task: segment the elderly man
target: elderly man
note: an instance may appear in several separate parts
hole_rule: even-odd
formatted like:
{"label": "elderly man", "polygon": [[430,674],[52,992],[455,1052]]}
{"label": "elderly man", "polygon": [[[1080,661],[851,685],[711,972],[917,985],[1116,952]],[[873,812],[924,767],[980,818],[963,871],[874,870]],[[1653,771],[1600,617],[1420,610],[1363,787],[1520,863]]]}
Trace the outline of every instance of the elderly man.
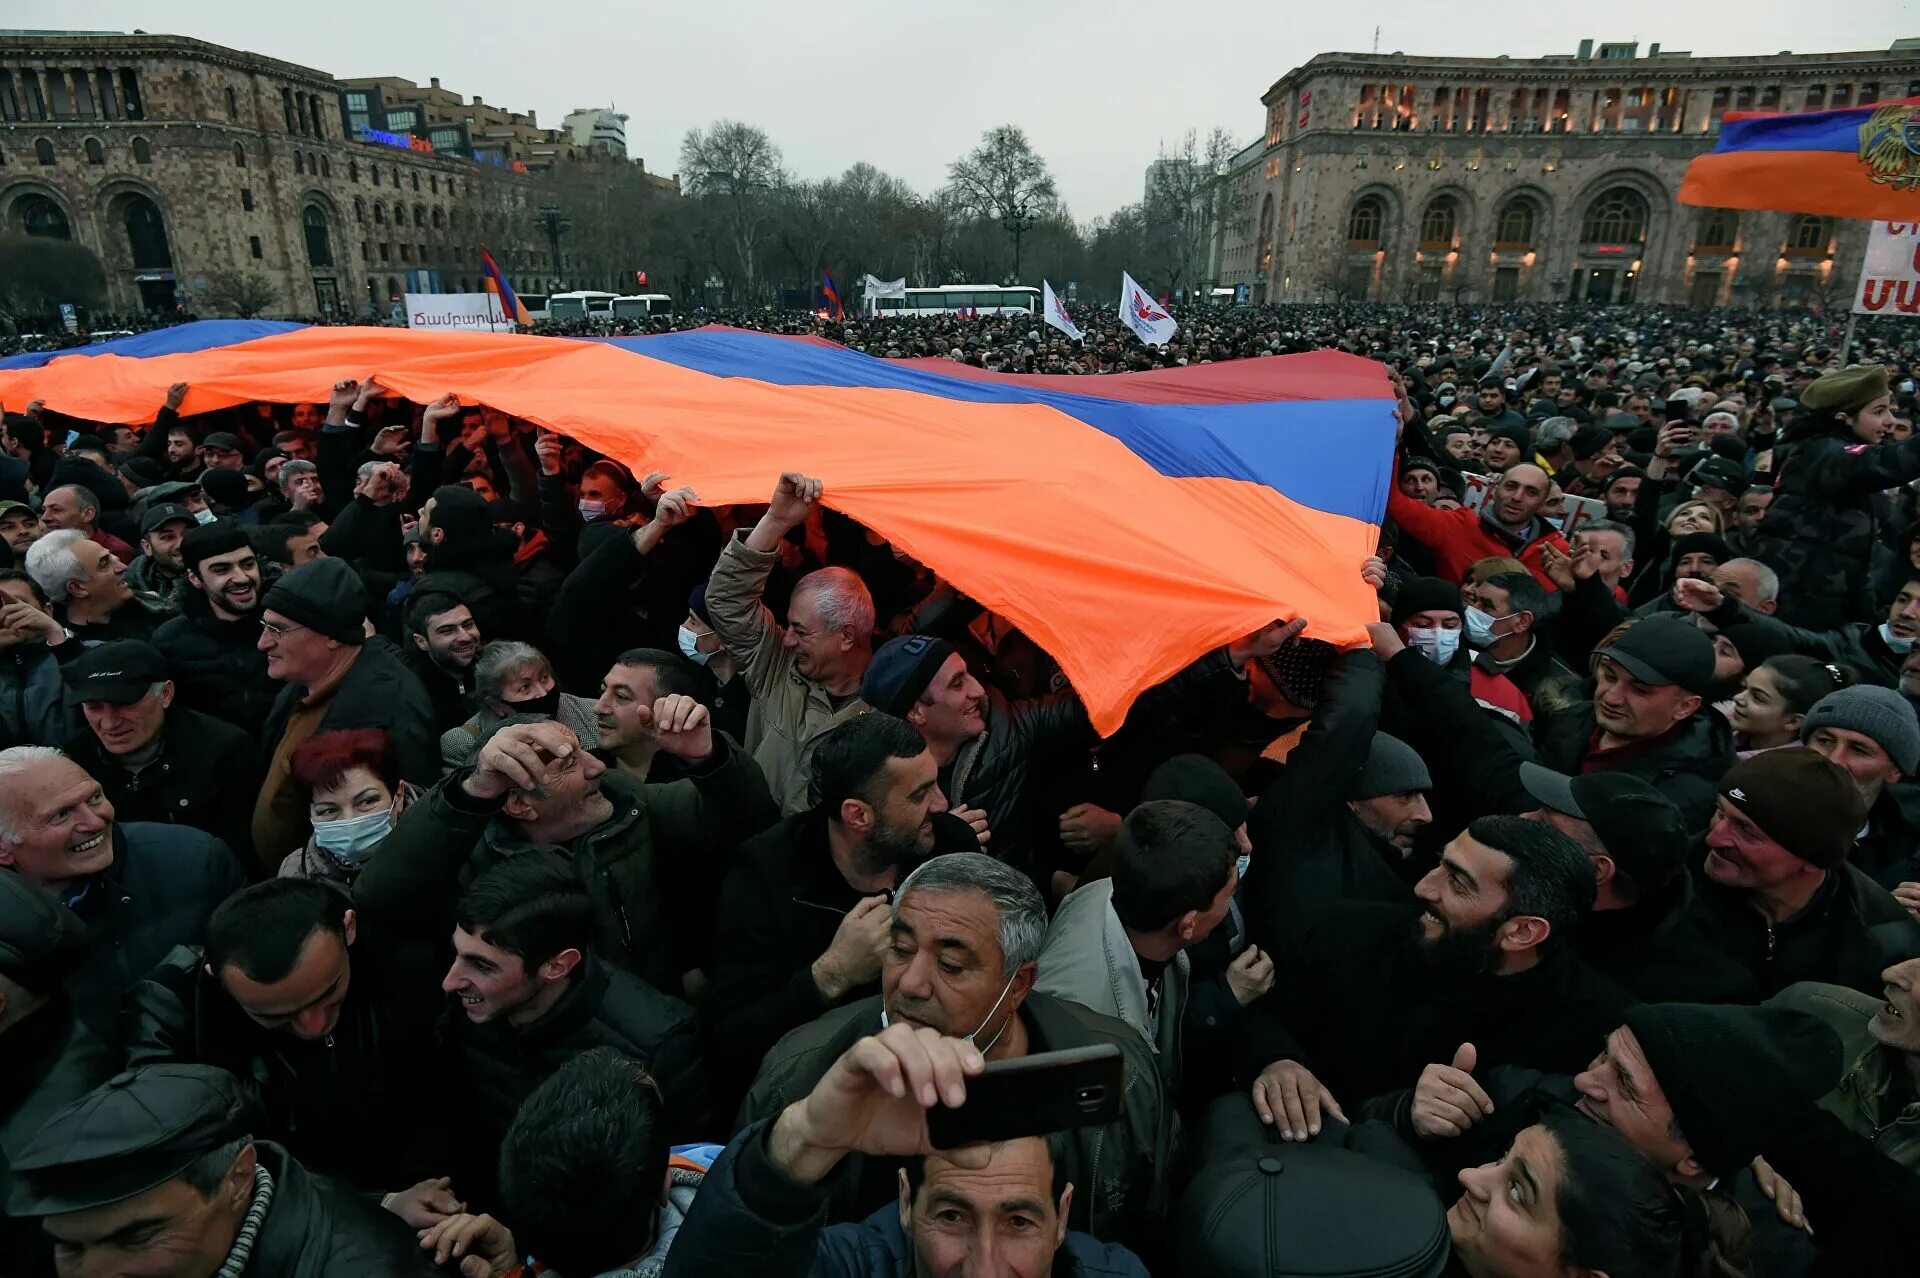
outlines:
{"label": "elderly man", "polygon": [[784,537],[813,515],[823,491],[821,480],[789,471],[779,478],[769,509],[752,529],[729,540],[712,572],[706,599],[713,628],[743,670],[753,697],[745,746],[762,768],[777,804],[789,816],[807,808],[809,768],[815,743],[827,729],[868,710],[859,690],[871,657],[875,615],[871,595],[858,576],[846,568],[823,568],[802,578],[792,589],[786,629],[777,625],[761,599]]}
{"label": "elderly man", "polygon": [[63,669],[69,701],[79,705],[87,728],[67,744],[70,755],[98,781],[121,821],[154,822],[192,827],[217,836],[243,858],[250,852],[250,820],[259,785],[258,749],[252,738],[234,726],[175,704],[175,690],[162,655],[150,645],[131,639],[97,645],[69,661]]}
{"label": "elderly man", "polygon": [[680,994],[697,963],[690,960],[713,921],[684,906],[711,865],[771,816],[763,781],[751,760],[712,730],[705,709],[687,697],[666,697],[653,707],[660,748],[684,761],[689,776],[668,784],[639,783],[599,761],[564,724],[516,716],[496,725],[482,744],[474,768],[455,772],[407,809],[355,884],[355,902],[371,921],[439,944],[453,926],[452,908],[460,890],[488,869],[533,847],[566,851],[591,901],[596,953],[670,994]]}
{"label": "elderly man", "polygon": [[[1083,1188],[1068,1212],[1068,1225],[1111,1239],[1135,1238],[1164,1206],[1168,1159],[1166,1096],[1146,1042],[1123,1023],[1033,990],[1047,923],[1045,905],[1028,878],[980,852],[932,857],[902,883],[893,896],[880,995],[835,1010],[785,1036],[765,1058],[739,1117],[743,1127],[777,1117],[790,1104],[807,1096],[853,1045],[890,1025],[967,1039],[986,1061],[1020,1058],[1040,1052],[1112,1042],[1125,1056],[1125,1115],[1114,1123],[1076,1130],[1066,1142],[1067,1178]],[[835,1220],[857,1220],[897,1197],[898,1162],[853,1155],[827,1210]]]}
{"label": "elderly man", "polygon": [[68,985],[78,1014],[100,1035],[113,1041],[120,1000],[127,990],[175,945],[197,943],[215,907],[245,881],[233,854],[213,836],[185,826],[116,822],[114,809],[96,779],[56,749],[23,745],[0,752],[0,865],[71,907],[86,924],[90,951]]}
{"label": "elderly man", "polygon": [[1882,991],[1872,995],[1841,986],[1816,983],[1792,984],[1769,1001],[1769,1006],[1807,1013],[1825,1023],[1840,1039],[1844,1071],[1822,1106],[1839,1116],[1855,1134],[1913,1172],[1920,1173],[1920,950],[1911,950],[1881,971]]}
{"label": "elderly man", "polygon": [[48,531],[68,530],[81,532],[89,539],[103,545],[127,563],[135,557],[133,548],[110,532],[100,527],[101,503],[93,491],[79,484],[68,484],[50,489],[42,501],[41,522]]}
{"label": "elderly man", "polygon": [[1879,955],[1884,944],[1920,943],[1920,927],[1887,891],[1845,860],[1866,815],[1866,805],[1848,772],[1811,749],[1788,749],[1759,752],[1730,769],[1720,784],[1716,811],[1704,839],[1703,857],[1693,865],[1696,892],[1692,914],[1717,948],[1748,969],[1764,996],[1796,981],[1820,981],[1872,992],[1881,989]]}
{"label": "elderly man", "polygon": [[57,1113],[13,1158],[14,1185],[5,1206],[12,1217],[39,1217],[65,1273],[136,1272],[297,1274],[333,1278],[373,1274],[439,1274],[408,1224],[341,1184],[310,1174],[281,1145],[253,1139],[255,1116],[239,1081],[223,1070],[203,1065],[154,1065],[118,1076]]}
{"label": "elderly man", "polygon": [[357,727],[382,727],[393,736],[403,778],[416,784],[430,784],[439,774],[438,736],[428,695],[389,642],[366,634],[367,597],[359,577],[344,561],[324,557],[286,573],[266,592],[257,642],[267,657],[267,673],[284,685],[267,718],[260,740],[268,748],[267,773],[253,816],[253,846],[268,866],[303,844],[311,829],[305,800],[291,780],[290,763],[294,749],[318,732]]}
{"label": "elderly man", "polygon": [[157,627],[172,615],[171,607],[155,595],[136,593],[125,580],[126,566],[113,551],[75,530],[61,530],[45,534],[29,548],[25,567],[50,603],[69,634],[85,646],[117,639],[150,639]]}
{"label": "elderly man", "polygon": [[1890,890],[1920,883],[1920,830],[1907,814],[1908,787],[1892,788],[1920,771],[1920,722],[1911,703],[1897,691],[1869,685],[1856,685],[1828,694],[1810,708],[1801,726],[1800,741],[1849,773],[1869,812],[1848,861]]}

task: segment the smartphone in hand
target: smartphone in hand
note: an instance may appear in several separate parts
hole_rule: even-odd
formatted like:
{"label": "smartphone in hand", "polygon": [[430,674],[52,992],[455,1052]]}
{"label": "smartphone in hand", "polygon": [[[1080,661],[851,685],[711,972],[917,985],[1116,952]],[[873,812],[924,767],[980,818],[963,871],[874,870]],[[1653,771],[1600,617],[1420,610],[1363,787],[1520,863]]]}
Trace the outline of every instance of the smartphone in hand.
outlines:
{"label": "smartphone in hand", "polygon": [[950,1149],[971,1144],[1000,1141],[1110,1123],[1123,1114],[1124,1066],[1121,1050],[1109,1042],[1090,1046],[1035,1054],[1023,1058],[988,1063],[982,1073],[966,1081],[967,1099],[959,1108],[935,1107],[927,1112],[929,1138],[936,1149]]}

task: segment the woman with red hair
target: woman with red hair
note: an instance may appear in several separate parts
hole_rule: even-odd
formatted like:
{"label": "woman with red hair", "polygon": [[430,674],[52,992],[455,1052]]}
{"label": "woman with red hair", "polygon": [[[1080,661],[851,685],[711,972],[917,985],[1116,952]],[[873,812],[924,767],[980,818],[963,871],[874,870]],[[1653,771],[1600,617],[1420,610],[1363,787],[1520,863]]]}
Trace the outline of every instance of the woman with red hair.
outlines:
{"label": "woman with red hair", "polygon": [[418,794],[417,789],[401,780],[395,745],[389,733],[376,727],[319,732],[295,750],[290,761],[291,776],[308,803],[312,832],[305,846],[286,855],[278,875],[314,879],[348,891],[366,861],[376,852],[407,803]]}

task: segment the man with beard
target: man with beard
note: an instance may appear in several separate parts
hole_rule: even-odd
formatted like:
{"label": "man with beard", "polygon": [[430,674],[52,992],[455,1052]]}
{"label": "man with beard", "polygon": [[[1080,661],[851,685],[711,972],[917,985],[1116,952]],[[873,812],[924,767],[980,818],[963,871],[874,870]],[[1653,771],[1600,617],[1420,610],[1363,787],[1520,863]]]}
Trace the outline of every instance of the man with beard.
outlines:
{"label": "man with beard", "polygon": [[126,581],[133,589],[152,593],[164,598],[171,598],[183,572],[180,548],[184,534],[197,526],[196,518],[186,506],[173,503],[158,503],[148,507],[141,520],[140,555],[128,566]]}
{"label": "man with beard", "polygon": [[410,597],[407,609],[407,664],[427,691],[433,706],[436,731],[443,733],[465,721],[473,709],[474,663],[485,637],[468,603],[456,594],[433,588],[431,574]]}
{"label": "man with beard", "polygon": [[1600,495],[1606,506],[1607,519],[1625,525],[1629,524],[1635,515],[1639,487],[1646,479],[1645,471],[1638,467],[1629,465],[1620,467],[1612,473]]}
{"label": "man with beard", "polygon": [[[1282,960],[1274,990],[1251,1007],[1248,1071],[1255,1110],[1287,1140],[1306,1140],[1319,1133],[1323,1112],[1344,1119],[1337,1096],[1356,1101],[1410,1084],[1430,1061],[1450,1059],[1461,1042],[1475,1042],[1484,1061],[1572,1072],[1635,1001],[1589,968],[1571,952],[1571,940],[1595,900],[1594,866],[1576,842],[1546,824],[1512,816],[1485,816],[1446,846],[1441,863],[1415,886],[1418,908],[1347,904],[1330,909]],[[1355,1016],[1359,999],[1377,1011]]]}
{"label": "man with beard", "polygon": [[155,631],[152,643],[166,657],[180,703],[258,735],[280,687],[267,673],[267,655],[257,647],[263,579],[260,562],[244,531],[230,521],[218,521],[188,530],[179,545],[184,584],[176,596],[182,612]]}
{"label": "man with beard", "polygon": [[706,1004],[715,1048],[710,1057],[744,1072],[729,1082],[743,1088],[752,1068],[780,1036],[829,1010],[875,993],[887,940],[891,892],[913,867],[932,853],[979,850],[972,828],[951,814],[938,784],[936,758],[919,732],[900,719],[875,710],[842,724],[822,736],[814,752],[817,803],[809,810],[786,818],[740,846],[722,887],[714,947],[713,988]]}

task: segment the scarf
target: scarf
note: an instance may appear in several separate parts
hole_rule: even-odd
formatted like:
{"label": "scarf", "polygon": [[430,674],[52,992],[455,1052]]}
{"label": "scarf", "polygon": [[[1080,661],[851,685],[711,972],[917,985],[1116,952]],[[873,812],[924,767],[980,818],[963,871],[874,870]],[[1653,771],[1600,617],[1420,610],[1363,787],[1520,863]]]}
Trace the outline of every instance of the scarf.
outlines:
{"label": "scarf", "polygon": [[254,1191],[252,1201],[231,1249],[217,1273],[216,1278],[238,1278],[246,1269],[254,1246],[272,1203],[275,1190],[273,1178],[265,1166],[256,1163],[254,1171]]}

